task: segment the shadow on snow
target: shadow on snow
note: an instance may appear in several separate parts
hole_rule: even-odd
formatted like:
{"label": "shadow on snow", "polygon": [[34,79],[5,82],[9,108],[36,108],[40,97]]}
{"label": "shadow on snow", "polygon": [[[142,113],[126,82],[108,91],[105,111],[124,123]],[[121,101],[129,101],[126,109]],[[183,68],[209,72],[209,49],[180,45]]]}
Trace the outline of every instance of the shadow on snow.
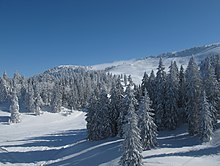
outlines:
{"label": "shadow on snow", "polygon": [[[0,149],[0,163],[30,163],[45,162],[44,166],[45,165],[74,165],[87,166],[91,162],[97,165],[107,162],[116,158],[120,156],[119,148],[121,140],[114,138],[109,139],[100,141],[86,141],[86,129],[82,130],[72,130],[62,133],[48,135],[25,140],[18,140],[21,141],[25,141],[29,142],[24,144],[18,145],[6,145]],[[15,147],[22,147],[30,149],[30,151],[20,152],[12,152],[5,150],[8,148],[12,148]],[[47,161],[52,161],[52,164],[47,164]],[[33,150],[36,146],[39,150]],[[56,160],[61,159],[58,161]]]}

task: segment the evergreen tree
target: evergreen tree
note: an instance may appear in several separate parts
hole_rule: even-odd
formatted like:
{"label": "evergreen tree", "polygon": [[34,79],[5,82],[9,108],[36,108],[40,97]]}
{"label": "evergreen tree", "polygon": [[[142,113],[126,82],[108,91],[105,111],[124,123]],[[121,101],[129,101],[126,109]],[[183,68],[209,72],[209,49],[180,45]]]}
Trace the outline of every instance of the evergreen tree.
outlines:
{"label": "evergreen tree", "polygon": [[62,89],[60,84],[58,83],[57,83],[54,88],[53,96],[52,105],[51,103],[52,108],[52,112],[57,113],[61,111],[62,101],[62,91],[61,91]]}
{"label": "evergreen tree", "polygon": [[180,123],[186,123],[187,121],[186,106],[186,83],[184,69],[182,65],[181,65],[180,69],[179,78],[179,84],[178,97],[179,95],[178,104],[178,110],[180,111],[178,111]]}
{"label": "evergreen tree", "polygon": [[123,87],[122,87],[120,78],[118,78],[116,83],[114,86],[114,83],[110,92],[110,106],[109,106],[111,122],[113,126],[113,135],[115,135],[119,134],[119,130],[121,130],[121,124],[119,122],[119,116],[120,112],[123,108]]}
{"label": "evergreen tree", "polygon": [[87,122],[87,136],[88,140],[98,140],[99,138],[100,137],[96,136],[96,127],[95,129],[96,125],[97,117],[96,118],[97,114],[96,109],[97,99],[95,95],[94,95],[92,96],[91,97],[90,102],[87,108],[86,120]]}
{"label": "evergreen tree", "polygon": [[165,125],[164,121],[165,111],[165,107],[166,101],[165,97],[166,91],[166,77],[165,68],[163,64],[162,58],[160,58],[157,74],[155,80],[155,96],[154,100],[155,112],[156,123],[159,129],[164,129]]}
{"label": "evergreen tree", "polygon": [[[126,116],[125,115],[126,121],[127,122],[123,125],[124,135],[124,139],[122,147],[123,151],[123,153],[119,163],[123,166],[142,166],[142,145],[140,139],[141,139],[140,135],[140,131],[137,125],[138,121],[138,118],[136,113],[134,104],[132,98],[127,98],[127,103],[129,103],[129,104]],[[134,96],[130,90],[131,95],[130,93],[129,96]]]}
{"label": "evergreen tree", "polygon": [[201,97],[200,114],[200,133],[199,131],[201,141],[206,142],[210,141],[213,134],[213,118],[212,113],[214,110],[212,109],[216,109],[208,102],[206,95],[205,91],[204,90],[202,97]]}
{"label": "evergreen tree", "polygon": [[145,71],[142,81],[141,85],[142,97],[144,95],[145,91],[146,88],[147,90],[149,79],[149,78],[146,72]]}
{"label": "evergreen tree", "polygon": [[27,101],[28,106],[27,107],[28,111],[34,113],[35,112],[35,108],[34,101],[35,100],[34,97],[34,92],[33,85],[29,83],[28,86],[28,90],[27,94],[28,98],[28,103]]}
{"label": "evergreen tree", "polygon": [[198,68],[197,64],[196,64],[194,59],[193,56],[190,60],[186,70],[186,90],[187,104],[186,111],[187,109],[188,121],[188,130],[190,135],[195,135],[199,133],[199,109],[201,93],[202,83],[200,74]]}
{"label": "evergreen tree", "polygon": [[11,115],[10,122],[14,123],[18,123],[21,122],[19,110],[18,97],[17,97],[15,89],[14,89],[12,93],[11,103],[10,108]]}
{"label": "evergreen tree", "polygon": [[88,106],[88,111],[86,121],[87,121],[88,137],[89,140],[99,140],[114,136],[115,136],[114,129],[111,119],[111,113],[109,110],[109,100],[106,92],[103,88],[97,100],[93,100],[92,105],[90,104],[89,108]]}
{"label": "evergreen tree", "polygon": [[211,65],[210,60],[209,58],[206,58],[201,68],[202,75],[203,79],[203,83],[207,96],[208,101],[210,101],[210,103],[215,107],[214,111],[216,112],[212,112],[213,120],[213,124],[214,128],[216,128],[217,122],[217,112],[219,112],[220,110],[219,106],[218,108],[218,104],[220,101],[220,95],[219,82],[218,82],[215,74],[215,70],[213,66]]}
{"label": "evergreen tree", "polygon": [[142,98],[140,102],[139,111],[139,119],[138,126],[140,130],[140,133],[142,145],[144,150],[149,149],[156,147],[157,143],[156,137],[157,135],[157,127],[155,123],[154,122],[154,117],[153,119],[154,114],[154,110],[151,107],[152,102],[151,101],[149,97],[146,88],[145,91],[144,96],[142,96]]}
{"label": "evergreen tree", "polygon": [[154,71],[152,70],[148,80],[148,86],[146,88],[148,92],[149,96],[153,103],[152,102],[152,107],[155,108],[154,101],[155,103],[155,94],[156,90],[155,77]]}
{"label": "evergreen tree", "polygon": [[35,101],[34,105],[35,107],[35,111],[34,111],[36,115],[40,115],[42,113],[41,108],[42,100],[40,94],[38,93],[36,98]]}
{"label": "evergreen tree", "polygon": [[170,70],[168,76],[167,75],[166,96],[166,100],[164,116],[164,120],[165,128],[173,130],[174,129],[176,129],[178,122],[178,98],[179,80],[179,75],[177,66],[175,62],[176,61],[172,62],[171,63]]}

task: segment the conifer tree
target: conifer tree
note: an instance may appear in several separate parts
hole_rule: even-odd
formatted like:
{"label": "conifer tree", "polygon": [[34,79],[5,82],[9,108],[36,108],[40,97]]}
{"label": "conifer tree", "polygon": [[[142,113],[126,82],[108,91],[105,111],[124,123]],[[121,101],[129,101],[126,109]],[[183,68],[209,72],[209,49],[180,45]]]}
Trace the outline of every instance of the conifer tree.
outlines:
{"label": "conifer tree", "polygon": [[213,134],[213,119],[212,112],[213,112],[215,108],[208,102],[205,91],[204,90],[202,97],[201,96],[200,113],[200,131],[199,133],[201,141],[206,142],[210,141]]}
{"label": "conifer tree", "polygon": [[162,58],[160,58],[157,74],[155,80],[155,96],[154,100],[155,112],[156,123],[159,129],[164,129],[165,125],[164,120],[165,110],[166,98],[165,100],[166,88],[166,77],[165,68],[163,64]]}
{"label": "conifer tree", "polygon": [[177,66],[175,62],[171,62],[170,70],[168,76],[167,75],[166,90],[166,96],[163,97],[166,97],[166,102],[165,106],[164,119],[165,128],[173,130],[174,129],[176,129],[178,122],[178,98],[179,80],[179,75]]}
{"label": "conifer tree", "polygon": [[[141,152],[142,154],[142,145],[140,139],[141,139],[140,135],[140,131],[137,125],[138,123],[138,118],[136,113],[135,108],[133,101],[134,101],[134,97],[130,98],[127,98],[128,101],[125,102],[129,104],[128,107],[127,113],[125,117],[126,118],[126,122],[123,126],[124,134],[124,139],[122,147],[123,152],[119,163],[123,166],[142,166],[142,157],[143,159]],[[126,94],[129,96],[134,96],[132,91],[130,91],[130,94]]]}
{"label": "conifer tree", "polygon": [[179,82],[178,97],[179,95],[178,104],[178,110],[180,111],[178,111],[180,123],[186,123],[187,121],[186,106],[186,85],[185,74],[183,66],[181,65],[180,69],[179,78]]}
{"label": "conifer tree", "polygon": [[154,121],[153,115],[154,117],[154,111],[151,107],[152,102],[151,101],[149,97],[146,89],[145,88],[144,96],[142,96],[142,98],[140,102],[139,111],[138,110],[139,119],[138,126],[140,130],[140,133],[142,145],[144,150],[150,149],[156,147],[157,143],[156,137],[157,135],[157,127]]}
{"label": "conifer tree", "polygon": [[214,106],[215,109],[213,111],[215,112],[211,112],[213,117],[213,124],[214,128],[216,128],[217,122],[217,112],[219,112],[220,110],[219,106],[218,108],[218,104],[220,101],[220,95],[219,82],[218,82],[215,74],[215,70],[213,66],[211,65],[210,60],[209,58],[206,58],[201,68],[201,71],[203,79],[203,83],[206,93],[208,101],[210,101],[210,105],[211,103],[213,107]]}
{"label": "conifer tree", "polygon": [[62,91],[61,91],[62,89],[60,84],[58,83],[57,83],[54,88],[53,96],[52,105],[52,112],[57,113],[61,111],[62,101]]}
{"label": "conifer tree", "polygon": [[11,103],[10,108],[11,115],[10,122],[15,123],[19,123],[21,122],[19,110],[18,98],[16,93],[15,88],[12,93]]}
{"label": "conifer tree", "polygon": [[120,78],[118,78],[115,84],[114,83],[110,92],[110,102],[109,104],[110,116],[113,129],[113,135],[117,135],[119,131],[120,129],[121,131],[121,124],[119,124],[119,115],[121,110],[122,112],[123,106],[123,87],[122,87]]}
{"label": "conifer tree", "polygon": [[202,86],[201,76],[200,75],[197,64],[196,64],[194,59],[193,56],[190,60],[186,70],[186,89],[187,105],[186,110],[187,108],[188,124],[188,130],[190,135],[195,135],[199,133],[199,110]]}
{"label": "conifer tree", "polygon": [[34,105],[35,107],[35,113],[36,115],[40,115],[42,112],[41,108],[42,100],[40,94],[38,93],[36,98],[35,101]]}

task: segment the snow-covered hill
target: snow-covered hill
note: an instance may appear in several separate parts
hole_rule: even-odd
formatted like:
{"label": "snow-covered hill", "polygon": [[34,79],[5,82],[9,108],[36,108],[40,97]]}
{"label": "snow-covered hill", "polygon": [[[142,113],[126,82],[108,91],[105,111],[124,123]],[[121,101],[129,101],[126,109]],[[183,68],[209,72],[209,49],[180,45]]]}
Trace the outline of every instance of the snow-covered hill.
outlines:
{"label": "snow-covered hill", "polygon": [[[121,155],[120,148],[122,140],[115,138],[99,141],[86,141],[86,130],[85,113],[77,111],[72,111],[65,109],[59,114],[45,112],[42,116],[36,116],[29,114],[22,114],[22,123],[9,125],[7,122],[10,114],[4,111],[0,111],[0,165],[3,166],[59,166],[63,165],[68,166],[117,166]],[[220,166],[220,129],[218,128],[211,142],[200,145],[197,138],[189,136],[186,131],[186,126],[183,126],[175,131],[165,131],[160,133],[158,137],[159,147],[153,150],[143,152],[144,161],[144,165],[149,166],[199,166]]]}
{"label": "snow-covered hill", "polygon": [[114,74],[124,74],[131,75],[135,83],[140,84],[143,77],[144,72],[147,72],[149,75],[151,71],[152,70],[156,71],[159,62],[159,58],[162,57],[162,58],[167,71],[168,70],[170,65],[171,61],[176,61],[178,66],[182,65],[185,69],[191,56],[194,56],[195,59],[198,64],[208,56],[215,54],[220,54],[220,44],[210,44],[212,45],[207,45],[199,47],[196,47],[184,50],[178,52],[168,53],[164,53],[160,55],[156,56],[152,56],[141,59],[135,60],[122,61],[111,63],[92,66],[93,69],[100,70],[104,70],[108,72],[110,72]]}
{"label": "snow-covered hill", "polygon": [[191,56],[194,56],[198,64],[204,59],[208,56],[215,54],[220,54],[220,43],[215,43],[217,44],[213,44],[197,47],[195,47],[176,52],[168,53],[164,53],[160,55],[154,56],[150,56],[140,59],[134,59],[122,61],[119,61],[111,63],[102,64],[91,66],[82,66],[64,65],[56,67],[45,72],[45,74],[52,73],[58,73],[62,71],[65,71],[61,73],[65,73],[66,70],[67,71],[88,70],[102,70],[115,74],[124,74],[131,75],[135,83],[140,84],[143,76],[144,72],[147,72],[149,75],[151,71],[152,70],[156,71],[157,65],[158,67],[159,58],[162,57],[167,71],[169,66],[171,62],[172,61],[176,61],[178,66],[182,65],[185,69]]}

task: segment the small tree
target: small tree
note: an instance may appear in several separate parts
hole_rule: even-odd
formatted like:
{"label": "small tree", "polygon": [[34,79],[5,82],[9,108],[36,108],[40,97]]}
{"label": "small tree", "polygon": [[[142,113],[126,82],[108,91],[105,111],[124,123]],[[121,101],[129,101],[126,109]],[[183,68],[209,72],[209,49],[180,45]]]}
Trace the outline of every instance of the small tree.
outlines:
{"label": "small tree", "polygon": [[13,89],[11,102],[10,109],[11,115],[10,122],[15,123],[19,123],[21,121],[20,116],[19,109],[18,98],[15,91]]}
{"label": "small tree", "polygon": [[42,103],[42,100],[40,94],[37,94],[37,96],[35,100],[35,105],[34,103],[35,107],[35,113],[36,115],[40,115],[41,113],[41,107],[40,107]]}

